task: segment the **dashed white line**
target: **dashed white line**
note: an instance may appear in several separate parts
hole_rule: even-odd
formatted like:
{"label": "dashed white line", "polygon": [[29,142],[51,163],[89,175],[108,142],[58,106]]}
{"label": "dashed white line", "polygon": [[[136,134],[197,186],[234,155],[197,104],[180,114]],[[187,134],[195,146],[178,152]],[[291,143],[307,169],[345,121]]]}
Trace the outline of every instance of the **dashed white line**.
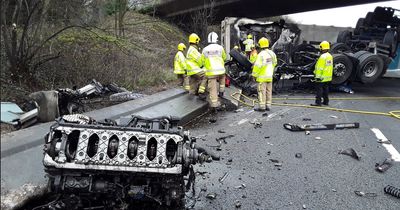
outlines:
{"label": "dashed white line", "polygon": [[400,154],[393,145],[389,143],[389,141],[379,129],[375,128],[371,128],[371,131],[373,131],[378,139],[382,141],[382,146],[388,151],[391,156],[391,159],[397,162],[400,162]]}

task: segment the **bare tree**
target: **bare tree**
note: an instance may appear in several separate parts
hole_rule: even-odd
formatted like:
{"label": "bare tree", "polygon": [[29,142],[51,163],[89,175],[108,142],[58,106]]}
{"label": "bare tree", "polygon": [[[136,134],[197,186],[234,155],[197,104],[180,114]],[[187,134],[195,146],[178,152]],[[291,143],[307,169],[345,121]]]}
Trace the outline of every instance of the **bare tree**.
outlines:
{"label": "bare tree", "polygon": [[[198,33],[200,37],[206,37],[207,35],[207,27],[214,21],[215,17],[215,0],[204,0],[203,5],[204,5],[202,9],[198,10],[191,15],[191,19],[192,21],[191,25],[192,27],[193,28],[189,29],[196,33]],[[205,6],[208,5],[207,7]]]}
{"label": "bare tree", "polygon": [[32,83],[36,83],[33,76],[38,67],[50,61],[59,57],[60,53],[44,52],[43,49],[50,41],[66,30],[77,26],[68,25],[49,33],[50,29],[42,30],[49,25],[45,25],[46,15],[46,11],[48,10],[49,0],[3,0],[1,3],[1,21],[2,41],[3,39],[6,54],[6,58],[9,64],[10,70],[12,74],[12,79],[19,82],[23,81]]}

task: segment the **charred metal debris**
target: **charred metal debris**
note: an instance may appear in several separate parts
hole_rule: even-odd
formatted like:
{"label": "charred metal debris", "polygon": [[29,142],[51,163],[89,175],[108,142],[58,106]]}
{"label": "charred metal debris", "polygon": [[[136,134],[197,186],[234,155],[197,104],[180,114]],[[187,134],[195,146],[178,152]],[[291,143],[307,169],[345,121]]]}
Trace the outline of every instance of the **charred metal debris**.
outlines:
{"label": "charred metal debris", "polygon": [[[219,159],[216,155],[210,155],[206,149],[199,147],[196,143],[196,139],[189,136],[189,131],[184,131],[182,127],[178,126],[179,119],[171,117],[146,118],[138,116],[133,116],[129,118],[121,118],[119,123],[109,120],[102,122],[98,122],[87,116],[79,114],[62,116],[51,128],[45,139],[43,164],[49,180],[48,186],[50,193],[61,195],[59,199],[51,204],[48,209],[57,209],[54,207],[63,203],[65,209],[76,209],[98,207],[105,209],[128,209],[133,208],[133,203],[137,201],[144,201],[154,202],[164,206],[175,208],[185,207],[185,191],[194,190],[195,173],[192,168],[194,164],[208,162]],[[72,198],[73,202],[69,202]]]}
{"label": "charred metal debris", "polygon": [[41,91],[35,92],[29,95],[29,100],[19,107],[17,104],[6,102],[1,102],[2,115],[1,122],[12,125],[17,129],[25,128],[35,124],[37,122],[50,122],[63,115],[82,113],[88,111],[87,106],[91,104],[97,104],[105,102],[111,104],[115,104],[124,101],[133,100],[145,96],[142,94],[131,92],[113,83],[104,85],[93,79],[90,84],[78,89],[75,85],[72,89],[68,88],[65,88],[48,91]]}

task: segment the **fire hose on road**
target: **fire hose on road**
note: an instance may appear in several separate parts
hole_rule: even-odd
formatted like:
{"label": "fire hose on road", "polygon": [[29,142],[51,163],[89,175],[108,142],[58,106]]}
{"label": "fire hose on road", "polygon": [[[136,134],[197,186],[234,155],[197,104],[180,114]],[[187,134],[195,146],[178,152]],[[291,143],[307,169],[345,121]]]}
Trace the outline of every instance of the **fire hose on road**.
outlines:
{"label": "fire hose on road", "polygon": [[[299,107],[306,108],[311,108],[325,110],[343,112],[362,114],[375,115],[386,116],[393,117],[400,120],[400,110],[395,110],[387,112],[381,112],[369,111],[349,109],[345,109],[330,107],[320,107],[300,104],[282,103],[272,103],[272,105],[279,106]],[[238,92],[236,92],[230,95],[235,100],[247,106],[253,107],[258,101],[257,99],[254,99]],[[362,97],[356,98],[358,97],[354,98],[330,98],[330,100],[400,100],[400,97]],[[275,98],[272,100],[316,100],[313,98]],[[242,97],[243,99],[240,98]]]}

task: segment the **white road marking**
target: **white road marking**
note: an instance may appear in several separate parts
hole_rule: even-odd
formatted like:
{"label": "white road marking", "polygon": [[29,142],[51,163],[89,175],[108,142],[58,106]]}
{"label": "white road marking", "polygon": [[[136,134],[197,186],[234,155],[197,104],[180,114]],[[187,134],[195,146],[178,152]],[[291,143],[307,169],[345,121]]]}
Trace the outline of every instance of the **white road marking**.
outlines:
{"label": "white road marking", "polygon": [[[396,150],[392,144],[384,143],[382,143],[382,146],[388,151],[391,156],[392,159],[397,162],[400,162],[400,153]],[[371,128],[371,131],[373,131],[378,139],[382,141],[383,142],[389,142],[388,140],[380,130],[376,128]]]}
{"label": "white road marking", "polygon": [[246,118],[241,120],[238,122],[238,125],[240,125],[248,121],[249,119]]}

